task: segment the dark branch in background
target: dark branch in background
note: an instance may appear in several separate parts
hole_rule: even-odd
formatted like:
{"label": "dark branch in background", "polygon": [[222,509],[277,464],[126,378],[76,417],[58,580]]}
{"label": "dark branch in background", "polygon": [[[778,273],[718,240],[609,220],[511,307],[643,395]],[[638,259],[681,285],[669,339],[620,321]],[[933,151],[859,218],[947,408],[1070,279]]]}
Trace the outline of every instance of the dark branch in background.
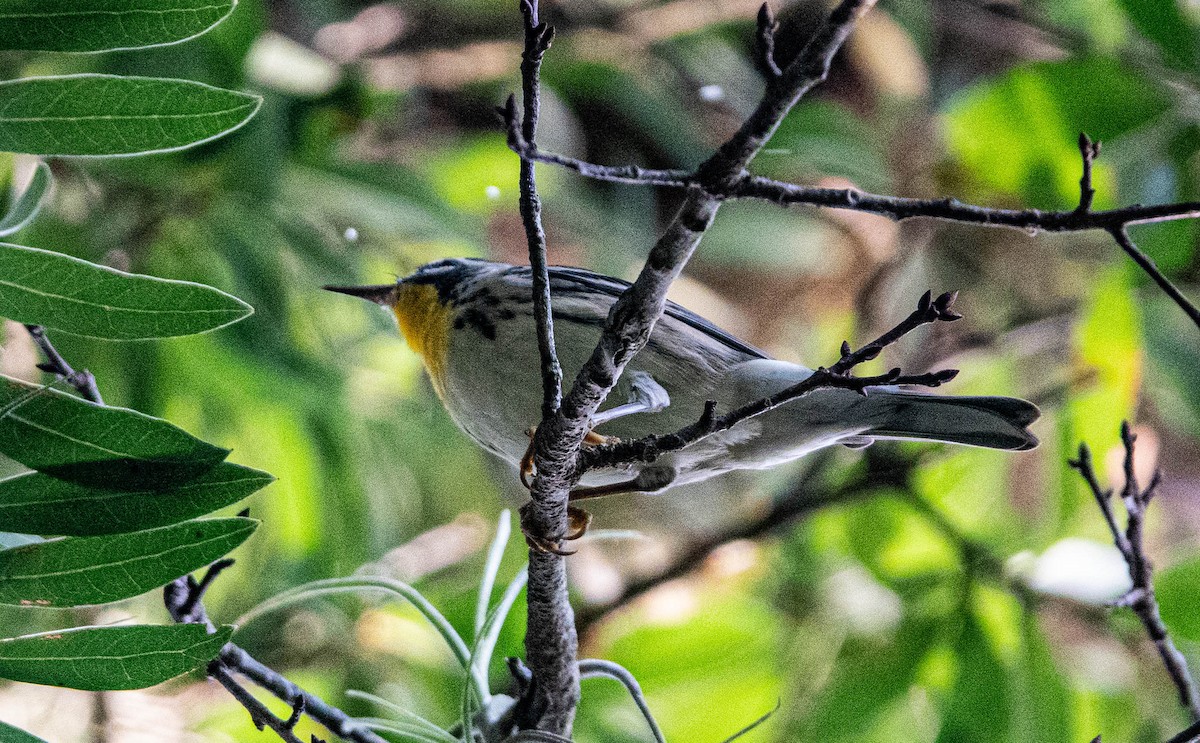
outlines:
{"label": "dark branch in background", "polygon": [[866,472],[833,487],[822,481],[827,473],[828,454],[824,454],[787,493],[775,500],[767,511],[751,521],[729,528],[688,546],[669,564],[652,574],[626,584],[618,595],[604,603],[585,606],[579,611],[578,626],[582,634],[608,614],[662,584],[687,575],[702,565],[705,558],[722,545],[739,540],[755,539],[775,533],[793,524],[796,520],[831,504],[846,501],[858,496],[868,487],[906,482],[912,462],[884,462],[877,458],[869,460]]}
{"label": "dark branch in background", "polygon": [[901,384],[936,387],[953,379],[958,372],[952,369],[917,375],[904,375],[898,367],[883,374],[867,377],[855,377],[850,373],[858,365],[877,358],[884,349],[917,328],[938,321],[952,322],[962,317],[950,308],[957,294],[947,292],[934,299],[929,291],[921,297],[916,309],[903,321],[873,341],[854,351],[844,341],[839,361],[828,368],[820,367],[806,379],[773,395],[756,400],[718,417],[713,400],[707,403],[703,414],[697,422],[671,434],[619,442],[585,449],[580,456],[585,468],[605,467],[636,461],[652,461],[665,453],[681,450],[712,434],[727,430],[741,422],[771,410],[814,391],[834,388],[851,390],[865,395],[868,387]]}
{"label": "dark branch in background", "polygon": [[[567,476],[570,460],[562,456],[562,441],[553,423],[561,404],[562,373],[555,347],[545,238],[533,160],[520,159],[520,209],[527,239],[532,278],[532,296],[537,329],[543,395],[542,418],[532,440],[535,475],[530,490],[531,499],[521,510],[522,529],[529,535],[562,534],[566,529],[570,482]],[[576,661],[578,649],[574,615],[569,599],[565,556],[530,547],[527,592],[526,660],[534,678],[521,722],[524,727],[569,737],[580,695],[580,678]],[[540,109],[540,66],[553,38],[554,29],[539,20],[537,0],[520,0],[524,32],[524,48],[521,67],[523,104],[519,130],[522,141],[534,143]],[[510,95],[502,115],[509,122],[518,119],[516,103]]]}
{"label": "dark branch in background", "polygon": [[1135,438],[1127,422],[1122,424],[1121,433],[1124,449],[1124,484],[1121,495],[1127,514],[1126,528],[1121,530],[1111,505],[1113,490],[1101,487],[1094,470],[1091,453],[1086,444],[1080,444],[1078,458],[1068,463],[1081,475],[1091,490],[1110,530],[1115,544],[1127,564],[1132,584],[1132,589],[1114,604],[1130,608],[1142,622],[1179,694],[1180,704],[1190,712],[1194,720],[1200,721],[1200,694],[1181,653],[1177,650],[1162,621],[1154,592],[1151,563],[1145,552],[1144,535],[1145,512],[1160,482],[1160,473],[1156,472],[1148,485],[1143,489],[1138,486],[1134,471]]}
{"label": "dark branch in background", "polygon": [[[291,683],[274,671],[261,664],[234,643],[228,643],[209,667],[208,673],[231,693],[248,711],[255,726],[260,730],[269,727],[288,743],[300,743],[292,731],[302,714],[306,713],[337,735],[357,743],[388,743],[384,739],[355,723],[350,716]],[[204,624],[211,632],[216,630],[203,605],[203,596],[216,577],[233,563],[233,559],[222,559],[212,564],[200,581],[189,575],[178,579],[164,587],[164,604],[175,622]],[[55,375],[68,383],[87,399],[99,405],[104,404],[93,375],[85,370],[76,371],[54,346],[41,326],[26,325],[27,330],[47,360],[37,365],[40,370]],[[287,721],[277,717],[235,680],[230,672],[241,673],[291,706],[294,711]]]}

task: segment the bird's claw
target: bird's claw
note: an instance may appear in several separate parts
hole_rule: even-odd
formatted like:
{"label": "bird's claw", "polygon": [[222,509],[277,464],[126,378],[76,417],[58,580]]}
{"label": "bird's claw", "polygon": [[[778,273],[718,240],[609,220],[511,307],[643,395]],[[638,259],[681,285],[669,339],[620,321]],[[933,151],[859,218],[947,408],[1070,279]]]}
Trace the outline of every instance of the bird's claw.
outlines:
{"label": "bird's claw", "polygon": [[[532,426],[525,431],[529,439],[529,444],[519,463],[519,477],[522,484],[527,490],[532,490],[532,480],[536,473],[534,462],[535,438],[537,426]],[[581,443],[585,446],[599,446],[613,443],[619,439],[612,437],[597,433],[593,430],[589,430]]]}
{"label": "bird's claw", "polygon": [[562,538],[554,538],[535,533],[526,523],[528,515],[528,509],[533,504],[529,503],[521,508],[521,529],[531,550],[544,554],[552,554],[560,556],[566,556],[575,554],[575,550],[564,550],[561,542],[578,540],[585,535],[592,519],[591,514],[583,509],[568,505],[568,525],[567,532]]}

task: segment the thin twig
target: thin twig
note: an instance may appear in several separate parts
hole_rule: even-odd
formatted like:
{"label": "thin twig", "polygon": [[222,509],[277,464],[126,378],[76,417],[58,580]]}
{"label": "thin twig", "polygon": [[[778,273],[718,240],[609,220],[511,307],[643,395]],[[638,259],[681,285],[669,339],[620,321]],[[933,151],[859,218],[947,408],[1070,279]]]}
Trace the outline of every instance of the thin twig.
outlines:
{"label": "thin twig", "polygon": [[[1006,227],[1035,232],[1078,232],[1104,229],[1117,243],[1200,328],[1200,309],[1164,276],[1152,260],[1137,248],[1127,233],[1128,226],[1200,218],[1200,201],[1147,206],[1137,205],[1092,212],[1095,191],[1092,180],[1093,162],[1100,154],[1100,144],[1081,134],[1079,140],[1082,163],[1079,204],[1075,209],[1058,211],[1000,209],[963,203],[953,198],[918,199],[874,194],[854,188],[826,188],[783,182],[750,174],[743,164],[736,172],[722,177],[714,177],[712,158],[694,173],[678,170],[651,170],[630,166],[604,166],[557,154],[538,151],[536,147],[513,135],[510,121],[509,145],[524,158],[559,165],[591,178],[605,181],[699,190],[714,200],[759,199],[782,205],[805,205],[872,213],[899,221],[923,217],[989,227]],[[760,146],[764,140],[750,139],[750,144]]]}
{"label": "thin twig", "polygon": [[626,440],[585,449],[580,455],[585,470],[638,461],[652,461],[663,454],[680,450],[716,433],[723,432],[744,421],[762,414],[818,390],[829,389],[848,389],[865,395],[870,387],[901,384],[936,387],[953,379],[958,372],[952,369],[917,375],[904,375],[898,367],[880,375],[865,377],[853,377],[850,372],[858,365],[877,358],[884,349],[917,328],[938,321],[952,322],[962,317],[951,308],[956,293],[945,293],[934,299],[927,291],[919,301],[916,309],[900,323],[876,339],[853,351],[844,341],[839,360],[828,368],[818,368],[810,377],[777,393],[748,403],[720,416],[716,415],[715,402],[710,401],[699,419],[694,423],[668,435],[651,435],[640,439]]}
{"label": "thin twig", "polygon": [[1093,163],[1100,153],[1101,143],[1092,141],[1085,133],[1081,132],[1078,139],[1078,147],[1081,153],[1082,165],[1082,172],[1080,180],[1080,200],[1076,212],[1087,214],[1090,210],[1095,196],[1095,190],[1092,184],[1092,177]]}
{"label": "thin twig", "polygon": [[26,324],[26,329],[48,361],[36,365],[40,370],[55,375],[76,389],[85,399],[100,405],[104,404],[93,375],[87,370],[75,370],[56,349],[49,339],[44,328],[38,325]]}
{"label": "thin twig", "polygon": [[756,31],[754,55],[754,60],[757,67],[766,80],[773,81],[782,75],[782,71],[779,67],[775,57],[775,36],[778,29],[778,24],[769,4],[765,3],[760,7],[756,21]]}
{"label": "thin twig", "polygon": [[1189,317],[1200,328],[1200,309],[1183,295],[1178,288],[1163,275],[1153,260],[1139,249],[1133,242],[1126,229],[1126,224],[1110,229],[1110,233],[1118,244],[1155,282]]}
{"label": "thin twig", "polygon": [[[546,246],[533,160],[522,156],[520,166],[520,209],[527,240],[532,278],[532,297],[537,327],[543,398],[542,419],[532,442],[534,468],[537,473],[530,489],[531,500],[521,510],[522,528],[528,534],[562,534],[567,527],[570,460],[560,456],[556,444],[563,440],[554,424],[561,403],[562,373],[555,346]],[[535,679],[525,718],[538,730],[569,737],[580,695],[575,622],[569,599],[564,555],[530,548],[528,573],[526,651],[528,665]],[[540,21],[537,0],[519,0],[524,30],[524,49],[521,65],[523,108],[518,131],[516,105],[511,95],[502,114],[510,123],[510,139],[516,138],[534,149],[540,106],[540,66],[553,38],[554,28]]]}
{"label": "thin twig", "polygon": [[[273,731],[286,743],[304,743],[293,733],[295,725],[299,718],[295,714],[286,721],[275,715],[261,702],[235,680],[227,669],[218,660],[210,664],[208,674],[220,683],[248,712],[255,727],[261,731],[268,727]],[[298,705],[296,709],[302,709],[302,705]]]}
{"label": "thin twig", "polygon": [[1200,720],[1200,693],[1183,657],[1174,644],[1161,618],[1153,587],[1152,565],[1145,552],[1144,535],[1144,515],[1160,481],[1158,473],[1145,488],[1139,488],[1134,471],[1135,440],[1128,423],[1123,422],[1121,432],[1125,454],[1123,463],[1125,480],[1121,496],[1127,512],[1127,521],[1124,530],[1119,526],[1111,504],[1113,492],[1100,486],[1094,467],[1090,450],[1085,443],[1080,445],[1078,457],[1068,464],[1079,472],[1091,491],[1113,536],[1115,544],[1125,560],[1132,583],[1132,589],[1114,604],[1131,609],[1138,616],[1154,645],[1179,695],[1180,704],[1191,713],[1194,720]]}

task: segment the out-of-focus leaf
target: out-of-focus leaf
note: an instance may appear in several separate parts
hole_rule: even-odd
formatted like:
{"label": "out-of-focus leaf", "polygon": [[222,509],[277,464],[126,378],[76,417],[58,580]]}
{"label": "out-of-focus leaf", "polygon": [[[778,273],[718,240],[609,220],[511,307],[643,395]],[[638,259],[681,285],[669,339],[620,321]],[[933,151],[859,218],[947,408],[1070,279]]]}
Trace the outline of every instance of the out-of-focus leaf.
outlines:
{"label": "out-of-focus leaf", "polygon": [[675,89],[649,87],[661,82],[650,76],[635,77],[617,66],[599,62],[576,62],[545,67],[542,74],[542,80],[577,108],[585,110],[592,107],[607,109],[602,120],[605,128],[612,128],[619,121],[636,135],[650,140],[652,144],[668,155],[676,166],[693,166],[708,153],[701,142],[697,125],[687,114],[687,109],[670,99],[678,93]]}
{"label": "out-of-focus leaf", "polygon": [[810,179],[813,175],[840,176],[869,191],[890,192],[893,184],[888,164],[878,145],[882,135],[872,130],[867,123],[842,106],[823,102],[807,102],[798,106],[788,114],[755,162],[755,169],[763,175],[787,180]]}
{"label": "out-of-focus leaf", "polygon": [[200,516],[237,502],[274,481],[274,476],[225,461],[193,480],[171,489],[115,490],[92,487],[70,482],[39,473],[29,473],[0,480],[0,524],[16,532],[45,535],[91,536],[128,532],[164,526]]}
{"label": "out-of-focus leaf", "polygon": [[200,624],[183,624],[164,626],[146,625],[89,627],[31,635],[0,641],[0,678],[18,681],[92,691],[140,689],[158,684],[194,669],[213,659],[230,638],[233,627],[221,627],[212,635]]}
{"label": "out-of-focus leaf", "polygon": [[1193,641],[1200,641],[1200,558],[1194,558],[1163,570],[1158,571],[1154,579],[1155,591],[1163,620],[1172,634],[1178,638]]}
{"label": "out-of-focus leaf", "polygon": [[958,674],[949,696],[943,707],[943,723],[937,739],[938,743],[981,743],[985,742],[1008,743],[1011,712],[1010,683],[1004,668],[981,628],[974,618],[968,618],[954,650],[958,663]]}
{"label": "out-of-focus leaf", "polygon": [[39,162],[36,167],[30,183],[24,192],[0,221],[0,237],[5,237],[15,233],[32,221],[40,209],[42,201],[52,181],[50,169],[44,162]]}
{"label": "out-of-focus leaf", "polygon": [[[1101,452],[1118,443],[1120,422],[1132,418],[1142,377],[1142,359],[1140,329],[1140,305],[1133,293],[1130,278],[1135,269],[1130,265],[1122,265],[1097,275],[1091,284],[1093,288],[1074,340],[1074,375],[1082,382],[1069,401],[1067,410],[1075,441],[1085,441],[1096,451]],[[1070,481],[1081,485],[1077,474]]]}
{"label": "out-of-focus leaf", "polygon": [[79,335],[116,340],[131,340],[181,336],[214,330],[241,320],[253,313],[253,308],[235,297],[205,285],[126,273],[50,251],[0,243],[0,315],[20,322],[39,325]]}
{"label": "out-of-focus leaf", "polygon": [[228,455],[228,450],[211,445],[162,420],[129,409],[99,406],[56,390],[40,388],[12,378],[0,377],[0,452],[27,467],[69,481],[111,488],[138,489],[152,487],[165,489],[194,479],[212,469]]}
{"label": "out-of-focus leaf", "polygon": [[258,521],[243,518],[192,521],[142,532],[94,537],[71,537],[0,551],[0,603],[27,606],[76,606],[109,603],[145,593],[215,561],[243,542],[257,527]]}
{"label": "out-of-focus leaf", "polygon": [[151,2],[132,0],[5,0],[0,6],[0,50],[88,52],[138,48],[176,43],[204,33],[230,14],[236,4],[235,0],[155,0]]}
{"label": "out-of-focus leaf", "polygon": [[[974,86],[955,98],[944,111],[945,129],[951,151],[979,181],[1000,192],[1023,195],[1029,203],[1044,207],[1068,207],[1077,203],[1080,160],[1076,139],[1081,131],[1098,140],[1114,138],[1156,118],[1169,107],[1169,99],[1158,85],[1111,60],[1096,58],[1020,66],[1000,78]],[[1101,159],[1094,170],[1099,207],[1112,198],[1106,164]]]}
{"label": "out-of-focus leaf", "polygon": [[938,636],[938,623],[925,618],[911,619],[903,621],[895,636],[886,641],[875,638],[854,638],[848,641],[835,662],[833,675],[808,713],[798,720],[791,739],[819,741],[843,741],[857,740],[868,731],[888,707],[906,694],[916,678],[919,665]]}
{"label": "out-of-focus leaf", "polygon": [[1014,717],[1010,740],[1014,743],[1037,743],[1048,740],[1070,740],[1073,735],[1072,719],[1073,715],[1071,692],[1057,668],[1049,644],[1037,624],[1036,615],[1029,613],[1024,617],[1023,638],[1023,657],[1014,693],[1013,711]]}
{"label": "out-of-focus leaf", "polygon": [[262,100],[255,96],[190,81],[139,77],[85,74],[27,78],[0,82],[0,150],[51,156],[114,156],[147,154],[177,150],[215,139],[243,125],[257,110]]}
{"label": "out-of-focus leaf", "polygon": [[1190,72],[1194,71],[1197,61],[1197,39],[1200,31],[1191,24],[1181,10],[1179,0],[1120,0],[1120,4],[1131,22],[1141,34],[1153,41],[1160,49],[1166,62],[1175,67]]}
{"label": "out-of-focus leaf", "polygon": [[0,721],[0,743],[47,743],[42,739],[37,737],[23,730],[14,727]]}
{"label": "out-of-focus leaf", "polygon": [[1166,421],[1183,433],[1193,436],[1200,426],[1200,377],[1196,374],[1200,366],[1200,346],[1195,341],[1196,329],[1174,303],[1164,297],[1156,297],[1144,304],[1142,330],[1145,335],[1147,352],[1155,367],[1156,375],[1163,383],[1150,386],[1149,392],[1156,401],[1156,408]]}

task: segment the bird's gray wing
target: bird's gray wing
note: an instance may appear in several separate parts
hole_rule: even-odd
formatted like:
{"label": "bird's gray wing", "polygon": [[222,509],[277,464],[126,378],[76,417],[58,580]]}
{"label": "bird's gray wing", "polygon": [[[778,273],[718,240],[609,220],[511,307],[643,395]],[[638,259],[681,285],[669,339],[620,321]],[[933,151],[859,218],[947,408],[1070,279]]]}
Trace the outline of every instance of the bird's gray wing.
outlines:
{"label": "bird's gray wing", "polygon": [[[579,287],[597,291],[615,298],[619,296],[630,286],[629,282],[605,276],[580,268],[560,266],[552,266],[548,269],[551,285],[551,291]],[[767,354],[717,326],[701,316],[675,303],[668,301],[665,310],[666,315],[686,324],[720,343],[749,357],[764,359],[770,358]],[[526,274],[530,271],[527,267],[523,267]]]}

